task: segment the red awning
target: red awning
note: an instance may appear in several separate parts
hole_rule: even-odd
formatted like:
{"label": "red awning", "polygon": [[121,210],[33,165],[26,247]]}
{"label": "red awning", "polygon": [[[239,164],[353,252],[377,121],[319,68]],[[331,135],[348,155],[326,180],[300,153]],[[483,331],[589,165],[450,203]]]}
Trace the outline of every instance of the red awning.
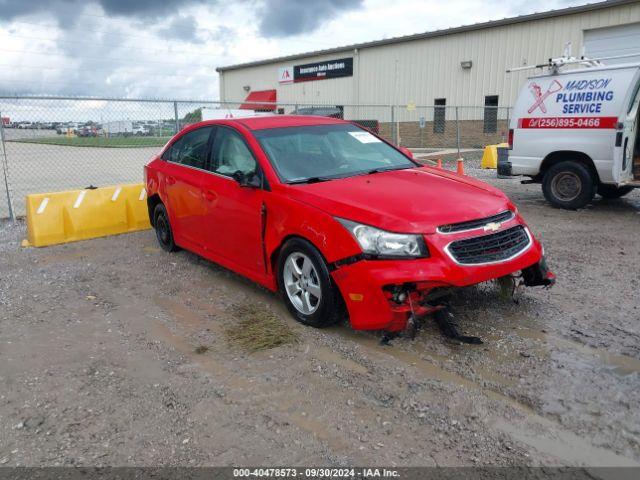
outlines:
{"label": "red awning", "polygon": [[[276,89],[272,90],[253,91],[246,97],[245,102],[258,102],[256,103],[244,103],[239,107],[242,109],[264,111],[276,111],[276,105],[275,105],[277,94]],[[271,102],[272,104],[259,103],[261,102]]]}

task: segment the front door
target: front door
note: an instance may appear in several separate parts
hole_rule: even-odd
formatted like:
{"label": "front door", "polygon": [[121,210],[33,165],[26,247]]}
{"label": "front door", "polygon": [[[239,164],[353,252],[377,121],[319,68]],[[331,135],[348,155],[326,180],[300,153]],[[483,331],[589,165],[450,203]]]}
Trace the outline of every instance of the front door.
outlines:
{"label": "front door", "polygon": [[261,175],[258,165],[249,147],[239,133],[230,127],[217,126],[214,137],[210,165],[211,173],[203,186],[203,195],[206,212],[206,248],[223,257],[236,266],[238,270],[256,274],[265,274],[262,239],[262,209],[264,189],[242,186],[238,179]]}
{"label": "front door", "polygon": [[164,169],[169,214],[176,243],[186,247],[191,243],[201,247],[203,238],[202,224],[206,211],[202,196],[202,185],[205,179],[212,175],[206,171],[207,159],[213,127],[204,127],[187,133],[176,141],[165,154],[164,157],[167,162]]}
{"label": "front door", "polygon": [[640,144],[638,140],[640,117],[640,79],[638,79],[627,109],[625,118],[623,124],[622,138],[617,152],[617,157],[620,158],[620,173],[618,183],[623,183],[635,180],[640,180]]}

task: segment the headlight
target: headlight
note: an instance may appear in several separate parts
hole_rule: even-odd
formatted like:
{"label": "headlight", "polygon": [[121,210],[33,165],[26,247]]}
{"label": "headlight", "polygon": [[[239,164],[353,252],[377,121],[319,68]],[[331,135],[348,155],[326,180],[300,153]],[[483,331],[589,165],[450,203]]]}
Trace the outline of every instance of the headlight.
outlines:
{"label": "headlight", "polygon": [[409,257],[416,258],[429,256],[429,252],[422,236],[414,234],[402,234],[389,232],[366,225],[339,218],[336,218],[353,236],[360,246],[365,254],[383,257]]}

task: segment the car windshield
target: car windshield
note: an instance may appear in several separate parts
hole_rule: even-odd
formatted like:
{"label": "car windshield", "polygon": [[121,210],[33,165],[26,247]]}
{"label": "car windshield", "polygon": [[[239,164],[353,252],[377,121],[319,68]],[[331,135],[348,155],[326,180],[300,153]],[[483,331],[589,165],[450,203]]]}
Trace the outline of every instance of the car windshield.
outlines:
{"label": "car windshield", "polygon": [[333,124],[269,129],[254,131],[255,135],[282,180],[287,183],[300,183],[321,181],[387,170],[402,169],[416,167],[415,163],[398,151],[365,130],[350,124]]}

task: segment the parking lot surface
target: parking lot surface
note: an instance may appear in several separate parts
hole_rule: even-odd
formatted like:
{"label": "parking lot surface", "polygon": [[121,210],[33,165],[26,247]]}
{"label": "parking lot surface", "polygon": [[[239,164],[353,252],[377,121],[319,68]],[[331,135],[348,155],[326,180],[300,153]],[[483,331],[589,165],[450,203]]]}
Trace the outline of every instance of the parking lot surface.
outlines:
{"label": "parking lot surface", "polygon": [[[159,151],[159,147],[111,148],[63,146],[12,141],[5,142],[8,161],[10,186],[13,196],[13,206],[17,216],[25,215],[25,194],[83,188],[90,186],[109,186],[124,183],[135,183],[142,182],[143,166]],[[0,199],[0,218],[8,216],[4,193],[4,179]]]}
{"label": "parking lot surface", "polygon": [[[616,201],[595,200],[590,208],[576,212],[553,209],[543,199],[539,186],[494,178],[495,172],[470,168],[470,172],[507,191],[544,245],[550,266],[559,279],[553,290],[529,289],[517,293],[517,303],[492,283],[460,291],[452,300],[459,328],[484,340],[484,345],[461,345],[447,341],[429,321],[414,340],[398,338],[389,346],[380,346],[378,333],[355,332],[346,324],[318,331],[298,324],[288,315],[278,297],[242,278],[188,252],[168,254],[158,248],[152,231],[40,249],[21,248],[25,226],[5,223],[0,228],[0,404],[0,465],[384,465],[395,466],[464,465],[640,465],[640,304],[638,300],[640,253],[640,191]],[[297,342],[253,353],[234,342],[229,332],[247,316],[276,318],[297,337]]]}

